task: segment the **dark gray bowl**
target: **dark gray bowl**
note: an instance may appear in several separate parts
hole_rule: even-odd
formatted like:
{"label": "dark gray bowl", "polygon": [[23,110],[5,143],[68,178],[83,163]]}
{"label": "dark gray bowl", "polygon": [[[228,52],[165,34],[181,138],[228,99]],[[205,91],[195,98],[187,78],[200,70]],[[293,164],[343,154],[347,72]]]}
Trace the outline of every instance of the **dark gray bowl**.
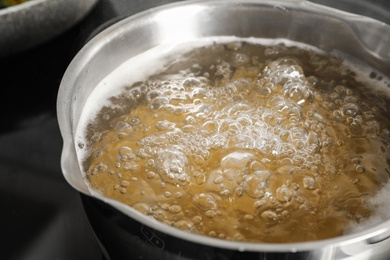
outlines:
{"label": "dark gray bowl", "polygon": [[0,57],[10,55],[20,51],[28,49],[44,42],[58,35],[73,25],[85,16],[98,0],[32,0],[27,2],[0,10]]}

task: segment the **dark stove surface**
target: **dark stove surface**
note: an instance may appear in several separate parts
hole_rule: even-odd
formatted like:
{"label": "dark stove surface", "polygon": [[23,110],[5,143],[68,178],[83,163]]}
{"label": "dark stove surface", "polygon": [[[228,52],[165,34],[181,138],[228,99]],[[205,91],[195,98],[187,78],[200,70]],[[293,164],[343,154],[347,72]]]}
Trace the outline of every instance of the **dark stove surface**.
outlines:
{"label": "dark stove surface", "polygon": [[[61,79],[71,60],[87,39],[96,29],[115,18],[133,14],[155,6],[172,2],[168,0],[100,0],[88,16],[75,26],[58,37],[35,48],[12,56],[0,59],[0,85],[3,91],[2,100],[0,104],[0,205],[0,259],[104,259],[84,211],[79,193],[69,186],[63,177],[60,166],[62,143],[56,117],[56,98]],[[328,1],[315,0],[319,3],[327,3],[339,8],[348,10],[351,4],[362,5],[370,4],[365,14],[390,23],[388,13],[390,8],[387,0],[377,1],[350,0]]]}
{"label": "dark stove surface", "polygon": [[170,2],[171,1],[119,0],[100,0],[90,13],[75,26],[56,38],[33,49],[0,59],[0,83],[3,93],[0,105],[0,208],[0,259],[22,259],[35,260],[56,259],[60,260],[75,259],[104,259],[84,211],[79,194],[65,181],[60,168],[62,141],[56,118],[56,98],[61,79],[69,63],[91,34],[104,23],[118,17],[135,13],[151,7]]}

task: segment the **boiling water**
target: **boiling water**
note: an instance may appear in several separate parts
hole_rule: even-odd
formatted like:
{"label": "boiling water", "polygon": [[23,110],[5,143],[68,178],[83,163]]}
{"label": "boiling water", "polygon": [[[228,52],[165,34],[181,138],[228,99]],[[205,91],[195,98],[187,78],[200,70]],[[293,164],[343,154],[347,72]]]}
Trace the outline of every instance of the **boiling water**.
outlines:
{"label": "boiling water", "polygon": [[377,194],[389,179],[389,151],[390,131],[385,79],[377,80],[378,73],[365,69],[357,70],[339,58],[332,57],[312,48],[288,42],[257,42],[253,40],[218,41],[210,39],[200,43],[154,50],[133,59],[123,65],[102,81],[88,101],[78,132],[78,150],[87,181],[93,191],[122,202],[149,216],[169,225],[183,230],[228,240],[279,243],[317,240],[343,235],[354,226],[361,228],[364,223],[372,224],[390,216],[383,214],[384,200]]}

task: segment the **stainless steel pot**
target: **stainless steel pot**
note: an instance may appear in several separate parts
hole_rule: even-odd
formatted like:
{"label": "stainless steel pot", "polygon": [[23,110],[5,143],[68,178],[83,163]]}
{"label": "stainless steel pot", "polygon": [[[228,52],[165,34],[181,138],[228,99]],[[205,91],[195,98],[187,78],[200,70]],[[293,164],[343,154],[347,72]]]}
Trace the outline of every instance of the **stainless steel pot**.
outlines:
{"label": "stainless steel pot", "polygon": [[90,193],[83,179],[76,152],[77,147],[75,133],[86,102],[91,93],[101,80],[126,60],[149,49],[162,44],[190,41],[209,36],[226,36],[272,38],[284,38],[309,44],[331,52],[341,52],[364,61],[389,77],[390,65],[390,25],[365,17],[355,15],[302,0],[214,0],[208,1],[186,1],[154,8],[125,19],[111,26],[92,39],[77,55],[68,67],[60,86],[57,103],[59,123],[64,142],[61,164],[65,179],[76,189],[81,192],[87,213],[98,237],[107,253],[107,258],[132,259],[390,259],[390,220],[385,220],[377,225],[355,233],[322,241],[286,244],[260,244],[226,241],[180,231],[145,217],[136,211],[118,202],[105,198],[96,197]]}

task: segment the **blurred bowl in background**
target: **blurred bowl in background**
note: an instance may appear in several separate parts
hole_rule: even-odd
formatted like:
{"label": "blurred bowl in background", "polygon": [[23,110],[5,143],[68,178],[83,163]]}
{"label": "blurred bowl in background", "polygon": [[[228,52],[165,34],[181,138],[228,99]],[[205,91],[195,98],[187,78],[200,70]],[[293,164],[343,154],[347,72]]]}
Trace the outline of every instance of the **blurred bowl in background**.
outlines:
{"label": "blurred bowl in background", "polygon": [[53,38],[66,30],[83,18],[92,8],[99,0],[31,0],[30,1],[0,10],[0,57],[7,56],[33,47]]}

